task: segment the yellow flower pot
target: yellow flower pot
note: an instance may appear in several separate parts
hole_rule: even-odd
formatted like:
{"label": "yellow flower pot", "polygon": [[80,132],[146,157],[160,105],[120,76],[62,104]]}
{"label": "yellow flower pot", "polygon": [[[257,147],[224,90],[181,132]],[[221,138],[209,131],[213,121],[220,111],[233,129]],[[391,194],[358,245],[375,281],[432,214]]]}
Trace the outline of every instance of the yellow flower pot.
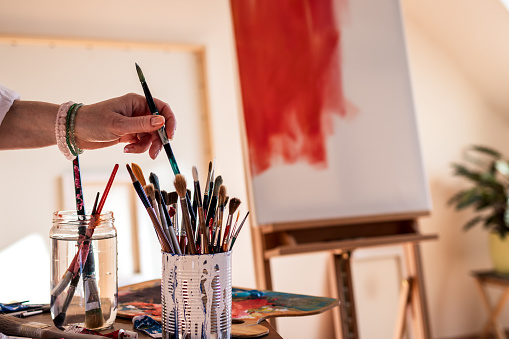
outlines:
{"label": "yellow flower pot", "polygon": [[509,233],[502,239],[498,233],[493,232],[489,234],[489,241],[490,251],[492,262],[496,271],[500,273],[509,274]]}

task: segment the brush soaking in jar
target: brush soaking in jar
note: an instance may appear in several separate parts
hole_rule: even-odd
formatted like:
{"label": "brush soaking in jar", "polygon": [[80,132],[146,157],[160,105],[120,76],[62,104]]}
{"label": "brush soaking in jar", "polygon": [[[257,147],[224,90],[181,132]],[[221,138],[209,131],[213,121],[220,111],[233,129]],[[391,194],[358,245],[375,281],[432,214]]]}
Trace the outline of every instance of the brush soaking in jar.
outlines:
{"label": "brush soaking in jar", "polygon": [[112,327],[117,313],[117,236],[112,212],[105,212],[97,217],[89,215],[79,215],[74,211],[58,211],[53,214],[53,226],[50,232],[51,252],[51,314],[54,324],[59,328],[64,328],[70,325],[75,325],[95,330],[102,330]]}

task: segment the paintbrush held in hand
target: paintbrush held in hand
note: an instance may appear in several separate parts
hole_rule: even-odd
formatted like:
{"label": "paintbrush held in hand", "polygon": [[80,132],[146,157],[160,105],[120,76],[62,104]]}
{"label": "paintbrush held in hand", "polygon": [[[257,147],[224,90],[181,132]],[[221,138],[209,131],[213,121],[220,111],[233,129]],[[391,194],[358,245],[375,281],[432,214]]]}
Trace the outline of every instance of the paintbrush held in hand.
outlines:
{"label": "paintbrush held in hand", "polygon": [[[193,183],[194,192],[188,189],[186,178],[181,174],[175,175],[174,186],[176,190],[169,193],[164,190],[156,174],[150,173],[150,183],[142,187],[139,178],[142,174],[135,175],[130,167],[126,165],[132,179],[134,188],[148,212],[153,224],[163,251],[180,255],[211,254],[230,251],[247,216],[247,214],[238,230],[232,227],[233,216],[239,207],[240,199],[233,197],[230,202],[226,224],[223,229],[223,212],[228,203],[228,198],[221,174],[214,178],[214,164],[210,161],[207,176],[207,182],[202,196],[196,165],[192,167]],[[188,198],[191,194],[195,202],[196,210],[196,223],[192,223],[193,207]],[[176,219],[178,203],[180,206],[180,217]],[[137,173],[142,173],[141,168],[137,168]],[[205,205],[206,199],[208,204],[207,209]]]}

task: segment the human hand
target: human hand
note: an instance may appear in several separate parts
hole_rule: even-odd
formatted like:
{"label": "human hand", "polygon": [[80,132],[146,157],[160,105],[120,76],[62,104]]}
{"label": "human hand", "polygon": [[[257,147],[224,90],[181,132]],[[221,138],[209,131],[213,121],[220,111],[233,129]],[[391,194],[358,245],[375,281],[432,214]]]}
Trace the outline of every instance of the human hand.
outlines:
{"label": "human hand", "polygon": [[131,93],[120,97],[81,107],[75,116],[75,138],[77,146],[82,149],[96,149],[106,147],[120,143],[127,143],[123,151],[127,153],[141,153],[149,150],[149,154],[152,159],[156,158],[162,148],[162,144],[158,135],[157,130],[165,125],[168,138],[173,139],[176,126],[176,119],[169,105],[160,100],[153,98],[160,115],[151,115],[145,97]]}

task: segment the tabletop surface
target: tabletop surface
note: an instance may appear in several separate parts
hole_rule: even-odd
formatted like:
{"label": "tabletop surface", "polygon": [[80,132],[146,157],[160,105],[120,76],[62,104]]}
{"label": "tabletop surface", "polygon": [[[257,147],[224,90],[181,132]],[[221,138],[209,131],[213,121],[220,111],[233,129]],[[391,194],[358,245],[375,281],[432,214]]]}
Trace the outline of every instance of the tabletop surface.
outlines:
{"label": "tabletop surface", "polygon": [[483,282],[487,282],[492,283],[503,285],[509,285],[509,274],[505,274],[497,272],[493,270],[483,270],[481,271],[473,271],[472,274],[473,276]]}
{"label": "tabletop surface", "polygon": [[[142,332],[135,330],[133,323],[129,319],[117,318],[112,329],[106,330],[102,332],[107,333],[120,329],[135,331],[138,333],[138,339],[152,339],[151,337]],[[44,313],[25,318],[24,321],[29,322],[35,322],[42,323],[52,326],[47,328],[49,329],[58,330],[53,324],[50,313]],[[282,338],[275,330],[267,321],[262,321],[260,324],[268,328],[269,334],[259,338],[266,339],[280,339]]]}

